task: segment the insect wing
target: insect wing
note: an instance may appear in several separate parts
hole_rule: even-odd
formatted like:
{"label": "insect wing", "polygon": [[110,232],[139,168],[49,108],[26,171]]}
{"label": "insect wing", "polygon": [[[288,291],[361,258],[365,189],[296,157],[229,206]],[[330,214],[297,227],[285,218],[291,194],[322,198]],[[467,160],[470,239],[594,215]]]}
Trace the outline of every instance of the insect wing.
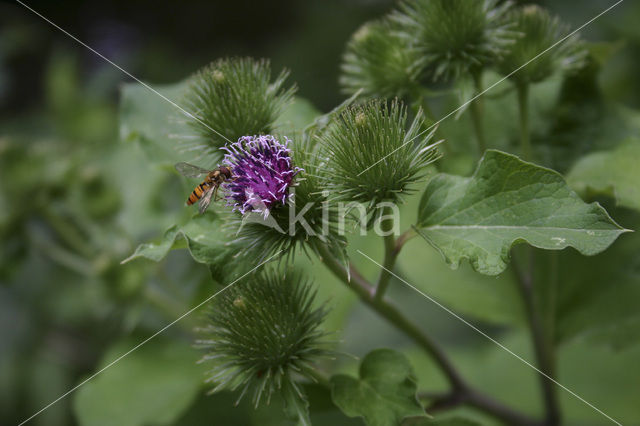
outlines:
{"label": "insect wing", "polygon": [[218,186],[214,185],[207,190],[200,200],[199,205],[199,213],[202,214],[206,211],[210,204],[212,199],[217,192]]}
{"label": "insect wing", "polygon": [[184,176],[189,177],[199,177],[207,174],[211,171],[185,162],[180,162],[176,164],[175,163],[175,167],[178,172]]}

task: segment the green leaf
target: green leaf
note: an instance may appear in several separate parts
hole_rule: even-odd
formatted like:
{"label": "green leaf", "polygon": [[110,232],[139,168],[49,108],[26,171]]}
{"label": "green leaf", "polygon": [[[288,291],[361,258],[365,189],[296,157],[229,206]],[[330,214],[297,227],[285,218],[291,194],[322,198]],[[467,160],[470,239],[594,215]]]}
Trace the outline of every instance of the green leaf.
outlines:
{"label": "green leaf", "polygon": [[404,355],[389,349],[378,349],[367,354],[362,361],[359,372],[360,378],[354,378],[345,374],[334,375],[331,379],[331,391],[333,401],[348,417],[362,416],[367,424],[373,426],[382,426],[399,425],[404,418],[414,416],[425,416],[423,408],[419,403],[416,397],[416,384],[411,365]]}
{"label": "green leaf", "polygon": [[[311,421],[314,426],[333,426],[337,425],[344,426],[362,426],[362,421],[357,418],[347,418],[332,401],[330,388],[326,386],[318,384],[310,384],[304,386],[304,391],[307,396],[309,401],[309,405]],[[262,423],[257,423],[261,425]]]}
{"label": "green leaf", "polygon": [[[166,425],[173,423],[193,402],[200,388],[202,376],[201,368],[196,364],[198,354],[189,345],[168,341],[154,340],[134,351],[82,386],[75,395],[74,408],[79,424],[83,426],[123,426]],[[135,345],[135,342],[127,341],[114,346],[103,359],[99,368],[103,368]]]}
{"label": "green leaf", "polygon": [[190,254],[196,262],[212,265],[216,265],[227,260],[230,254],[230,248],[225,245],[227,238],[221,230],[222,223],[219,215],[210,211],[205,214],[192,217],[190,221],[182,227],[182,234],[184,235]]}
{"label": "green leaf", "polygon": [[[442,256],[435,250],[425,250],[423,241],[415,237],[407,242],[397,261],[397,268],[407,280],[424,292],[448,307],[459,313],[487,323],[512,326],[525,324],[521,295],[515,282],[515,275],[511,273],[504,273],[497,276],[490,276],[479,274],[472,269],[470,265],[463,263],[457,270],[453,270],[442,260]],[[404,309],[406,316],[418,315],[425,316],[424,305],[415,301],[415,293],[410,289],[406,296],[402,293],[392,295]],[[407,203],[401,210],[401,223],[415,223],[419,203],[422,194],[407,196]],[[458,326],[442,324],[434,337],[446,339],[457,332],[453,329]],[[425,332],[435,333],[437,330],[427,330],[432,321],[438,321],[438,318],[425,318],[422,322],[426,328]]]}
{"label": "green leaf", "polygon": [[517,243],[526,242],[536,247],[557,250],[572,246],[585,255],[592,255],[604,251],[621,233],[628,232],[616,224],[598,203],[586,204],[567,186],[561,175],[551,170],[523,161],[512,155],[489,149],[482,158],[473,176],[466,178],[444,174],[436,175],[428,184],[419,207],[417,229],[420,234],[442,254],[446,261],[455,269],[462,259],[468,259],[475,270],[483,274],[494,275],[501,273],[507,266],[510,248]]}
{"label": "green leaf", "polygon": [[601,194],[615,198],[619,206],[640,210],[640,159],[640,139],[631,139],[622,144],[614,150],[593,153],[584,157],[576,163],[568,175],[567,180],[571,187],[582,195]]}
{"label": "green leaf", "polygon": [[293,387],[295,386],[289,381],[285,380],[283,383],[283,387],[282,394],[284,402],[284,407],[285,415],[289,418],[296,421],[301,426],[311,426],[311,423],[309,411],[309,403],[303,389]]}
{"label": "green leaf", "polygon": [[[149,89],[138,83],[128,83],[121,88],[120,112],[120,140],[138,143],[151,161],[167,165],[175,163],[177,154],[176,147],[180,142],[195,137],[194,131],[186,124],[187,116],[180,109]],[[180,82],[175,84],[162,86],[154,86],[154,89],[170,100],[179,105],[187,86],[187,82]]]}
{"label": "green leaf", "polygon": [[171,250],[188,248],[190,254],[196,262],[206,264],[210,266],[212,276],[218,280],[224,274],[228,275],[233,267],[240,261],[234,262],[232,248],[225,244],[226,238],[220,230],[220,223],[219,216],[210,211],[205,214],[195,216],[183,226],[174,225],[166,231],[161,240],[156,243],[144,243],[137,247],[133,254],[120,263],[126,263],[135,259],[143,257],[157,262],[163,259]]}
{"label": "green leaf", "polygon": [[[557,262],[558,268],[557,313],[556,338],[557,342],[565,342],[578,337],[587,337],[592,341],[607,344],[617,349],[623,349],[640,342],[640,312],[637,305],[640,295],[640,234],[635,232],[615,242],[610,249],[592,258],[587,259],[570,252],[562,253]],[[640,227],[640,215],[629,209],[620,218],[634,227]],[[545,269],[554,270],[542,262],[539,272],[540,279],[535,282],[536,286],[543,287],[549,283]]]}
{"label": "green leaf", "polygon": [[176,241],[180,233],[179,229],[175,224],[165,232],[161,240],[156,243],[145,243],[138,246],[132,255],[120,262],[123,264],[140,257],[143,257],[158,262],[163,259],[172,248],[177,244]]}

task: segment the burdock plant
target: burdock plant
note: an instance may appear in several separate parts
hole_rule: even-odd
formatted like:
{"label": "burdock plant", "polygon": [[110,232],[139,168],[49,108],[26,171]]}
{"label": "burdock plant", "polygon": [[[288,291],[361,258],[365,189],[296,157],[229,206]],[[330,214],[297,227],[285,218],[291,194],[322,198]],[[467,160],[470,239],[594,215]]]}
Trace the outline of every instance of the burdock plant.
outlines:
{"label": "burdock plant", "polygon": [[528,5],[513,10],[509,13],[507,19],[514,24],[514,30],[518,31],[521,35],[511,47],[508,53],[502,56],[497,65],[498,70],[509,77],[516,87],[518,95],[521,126],[521,153],[524,158],[532,159],[532,149],[530,145],[528,111],[530,85],[544,80],[556,73],[571,72],[581,67],[584,63],[587,52],[577,34],[570,35],[569,27],[540,7],[533,5]]}
{"label": "burdock plant", "polygon": [[241,137],[237,142],[223,148],[227,152],[222,163],[233,171],[234,179],[224,183],[223,188],[227,194],[228,205],[242,214],[249,212],[261,212],[264,217],[268,217],[272,207],[285,204],[291,195],[289,190],[294,178],[302,169],[293,165],[288,146],[289,140],[285,139],[284,143],[279,142],[274,136],[268,135],[261,136],[249,136]]}
{"label": "burdock plant", "polygon": [[[569,26],[561,22],[559,18],[553,16],[546,10],[536,5],[528,5],[512,9],[505,18],[513,24],[513,30],[521,34],[496,64],[498,70],[517,84],[537,83],[546,79],[556,72],[568,72],[578,69],[583,65],[586,58],[586,52],[578,34],[572,35],[560,43],[561,40],[570,34]],[[554,49],[549,48],[558,42],[558,44]],[[516,73],[512,72],[521,67]],[[541,55],[542,51],[547,53]]]}
{"label": "burdock plant", "polygon": [[212,386],[211,393],[223,389],[238,390],[238,401],[246,395],[256,407],[262,403],[268,404],[275,392],[283,397],[287,409],[308,424],[305,395],[299,384],[300,380],[315,381],[315,363],[333,354],[327,342],[327,334],[320,327],[327,313],[325,305],[315,306],[316,293],[310,282],[297,272],[282,273],[271,270],[266,270],[250,277],[227,291],[215,300],[211,307],[206,327],[202,329],[203,339],[198,342],[199,346],[208,352],[200,361],[211,366],[207,381]]}
{"label": "burdock plant", "polygon": [[185,96],[187,110],[195,116],[189,122],[208,145],[206,152],[219,159],[220,153],[219,148],[232,141],[236,141],[240,136],[271,133],[274,129],[274,123],[295,92],[295,86],[285,88],[285,81],[290,73],[284,70],[272,81],[269,61],[246,58],[218,59],[196,73],[190,80],[189,88]]}
{"label": "burdock plant", "polygon": [[264,135],[244,138],[226,148],[227,154],[224,159],[224,164],[232,168],[236,178],[225,185],[227,204],[239,213],[227,217],[226,227],[235,238],[229,243],[236,248],[240,257],[247,257],[261,261],[278,252],[292,260],[298,249],[315,252],[319,244],[328,245],[337,252],[343,253],[346,242],[343,236],[338,233],[335,206],[328,205],[328,199],[323,177],[328,171],[322,163],[311,138],[300,138],[296,141],[290,141],[285,137]]}
{"label": "burdock plant", "polygon": [[364,104],[351,107],[340,113],[320,137],[322,154],[327,160],[326,186],[336,200],[361,202],[367,204],[370,208],[383,201],[400,202],[403,196],[415,189],[412,185],[425,176],[425,168],[438,158],[437,144],[432,142],[433,131],[427,132],[423,130],[424,118],[420,111],[409,126],[407,107],[397,100],[389,101],[373,100]]}
{"label": "burdock plant", "polygon": [[[345,93],[355,93],[359,90],[369,97],[377,96],[391,98],[398,96],[408,99],[417,107],[421,107],[430,119],[434,119],[428,99],[439,93],[431,88],[432,84],[456,84],[457,90],[467,86],[461,82],[471,81],[477,95],[483,91],[482,74],[504,54],[519,34],[512,29],[513,25],[505,16],[512,3],[493,0],[403,0],[398,7],[382,20],[368,23],[355,33],[348,45],[343,58],[341,82]],[[470,106],[475,133],[480,153],[484,151],[486,145],[482,121],[482,99],[475,99]]]}
{"label": "burdock plant", "polygon": [[352,37],[348,43],[341,67],[342,72],[340,82],[344,92],[348,94],[353,94],[362,91],[363,95],[370,97],[394,97],[407,95],[416,90],[425,58],[421,55],[417,48],[410,43],[407,38],[400,35],[398,25],[389,18],[364,24]]}
{"label": "burdock plant", "polygon": [[[500,3],[496,0],[407,0],[400,4],[400,11],[393,14],[393,19],[403,27],[405,37],[413,41],[425,59],[425,75],[434,80],[447,80],[471,77],[477,95],[483,91],[482,72],[499,58],[513,41],[515,34],[510,30],[511,23],[503,17],[510,6],[509,2]],[[482,118],[482,99],[475,99],[470,105],[475,134],[480,154],[486,147]]]}
{"label": "burdock plant", "polygon": [[[543,275],[533,270],[539,252],[572,247],[586,256],[602,252],[623,232],[600,205],[584,203],[559,173],[496,150],[483,151],[474,173],[455,175],[438,172],[440,153],[434,127],[419,107],[410,109],[394,96],[421,97],[426,79],[449,83],[473,77],[479,94],[482,73],[490,66],[509,73],[563,37],[567,30],[537,7],[526,7],[507,14],[510,3],[490,0],[405,0],[391,16],[363,26],[346,48],[341,83],[354,96],[328,114],[298,117],[297,101],[287,113],[295,117],[291,134],[280,134],[276,124],[293,90],[283,88],[284,74],[272,82],[265,62],[249,60],[220,60],[196,75],[188,94],[193,109],[207,124],[192,122],[210,142],[219,163],[231,169],[231,177],[219,188],[228,205],[180,227],[171,227],[161,244],[141,246],[134,255],[158,259],[172,248],[186,247],[175,239],[183,236],[194,259],[207,265],[218,281],[240,259],[247,268],[213,300],[201,345],[208,351],[202,361],[212,366],[208,379],[213,391],[231,389],[258,405],[280,394],[288,412],[305,425],[311,420],[305,393],[314,380],[347,417],[363,417],[369,424],[400,426],[407,417],[423,417],[416,422],[430,422],[425,414],[466,404],[507,424],[559,426],[560,408],[553,379],[557,372],[555,348],[566,328],[564,305],[578,307],[569,288],[555,289],[561,277],[573,276],[557,258]],[[540,420],[501,404],[470,383],[429,332],[439,324],[422,324],[395,305],[389,287],[407,282],[396,264],[408,240],[422,236],[424,247],[433,247],[454,270],[464,260],[481,275],[510,275],[501,285],[517,285],[510,297],[516,297],[531,334],[545,415]],[[359,301],[411,339],[441,373],[448,388],[439,394],[426,387],[423,400],[417,398],[417,385],[410,364],[402,355],[389,350],[375,351],[364,357],[357,378],[335,373],[343,367],[318,361],[330,354],[322,324],[327,310],[314,304],[314,292],[303,277],[290,271],[299,251],[327,268]],[[526,94],[521,88],[580,63],[580,52],[569,45],[529,70],[509,76],[519,89],[523,137],[529,137],[526,122]],[[362,244],[359,250],[347,250],[350,239],[341,225],[351,211],[364,212],[364,231],[374,229],[383,248],[377,254]],[[419,293],[438,284],[444,304],[458,301],[446,291],[450,282],[428,283],[433,271],[426,269],[410,286]],[[399,205],[414,191],[423,192],[412,224],[400,224]],[[535,254],[519,256],[509,270],[513,245],[527,243],[538,248]],[[471,103],[477,140],[482,138],[479,104]],[[457,168],[455,154],[443,157],[451,171]],[[209,132],[208,125],[220,131],[230,141]],[[395,99],[356,99],[363,93],[367,97],[386,96]],[[471,306],[468,313],[486,319]],[[447,92],[444,104],[457,99]],[[589,318],[588,311],[578,311],[580,318]],[[360,272],[360,262],[367,264],[366,273]],[[373,265],[381,267],[371,275]]]}
{"label": "burdock plant", "polygon": [[399,11],[392,14],[392,18],[403,28],[403,35],[418,48],[425,60],[426,74],[435,80],[455,78],[469,74],[479,73],[482,69],[496,60],[513,41],[514,34],[504,16],[510,5],[507,1],[499,4],[497,0],[406,0],[400,4]]}

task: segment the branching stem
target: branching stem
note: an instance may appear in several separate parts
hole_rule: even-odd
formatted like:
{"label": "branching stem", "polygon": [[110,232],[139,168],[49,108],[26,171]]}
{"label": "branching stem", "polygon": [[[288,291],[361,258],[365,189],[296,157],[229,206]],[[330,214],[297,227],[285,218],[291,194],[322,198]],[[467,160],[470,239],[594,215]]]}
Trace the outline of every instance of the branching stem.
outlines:
{"label": "branching stem", "polygon": [[394,255],[397,256],[407,242],[418,235],[414,229],[410,228],[402,234],[397,238],[395,244]]}
{"label": "branching stem", "polygon": [[456,389],[466,387],[459,374],[439,346],[423,333],[413,324],[401,314],[399,310],[384,300],[375,297],[375,288],[351,265],[349,275],[345,267],[324,245],[318,248],[321,259],[325,266],[359,296],[361,300],[390,322],[400,329],[420,345],[437,363],[442,370],[452,387]]}
{"label": "branching stem", "polygon": [[[437,410],[439,406],[443,408],[463,404],[475,407],[509,424],[516,424],[526,426],[542,426],[543,424],[511,409],[472,388],[462,377],[443,350],[427,335],[411,322],[395,307],[383,298],[379,299],[375,298],[375,289],[353,266],[349,266],[349,270],[334,256],[326,246],[322,245],[317,248],[321,260],[330,271],[360,297],[362,301],[416,342],[432,358],[443,373],[451,387],[451,391],[439,400],[434,401],[431,408]],[[400,247],[413,235],[408,232],[399,237],[395,244],[394,256],[398,256]],[[402,241],[401,246],[397,246]]]}

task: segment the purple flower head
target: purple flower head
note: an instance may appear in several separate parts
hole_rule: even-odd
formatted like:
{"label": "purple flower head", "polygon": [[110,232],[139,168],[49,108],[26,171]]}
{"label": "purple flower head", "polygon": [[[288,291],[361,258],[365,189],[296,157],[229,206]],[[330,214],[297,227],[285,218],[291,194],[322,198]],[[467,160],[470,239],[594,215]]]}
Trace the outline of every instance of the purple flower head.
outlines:
{"label": "purple flower head", "polygon": [[236,142],[222,148],[226,153],[222,164],[232,169],[233,179],[223,184],[226,193],[227,205],[243,214],[251,211],[262,212],[266,218],[274,205],[285,204],[289,196],[289,189],[295,175],[303,169],[292,166],[290,151],[287,147],[289,139],[285,138],[285,144],[280,143],[274,136],[267,135],[259,136],[243,136]]}

